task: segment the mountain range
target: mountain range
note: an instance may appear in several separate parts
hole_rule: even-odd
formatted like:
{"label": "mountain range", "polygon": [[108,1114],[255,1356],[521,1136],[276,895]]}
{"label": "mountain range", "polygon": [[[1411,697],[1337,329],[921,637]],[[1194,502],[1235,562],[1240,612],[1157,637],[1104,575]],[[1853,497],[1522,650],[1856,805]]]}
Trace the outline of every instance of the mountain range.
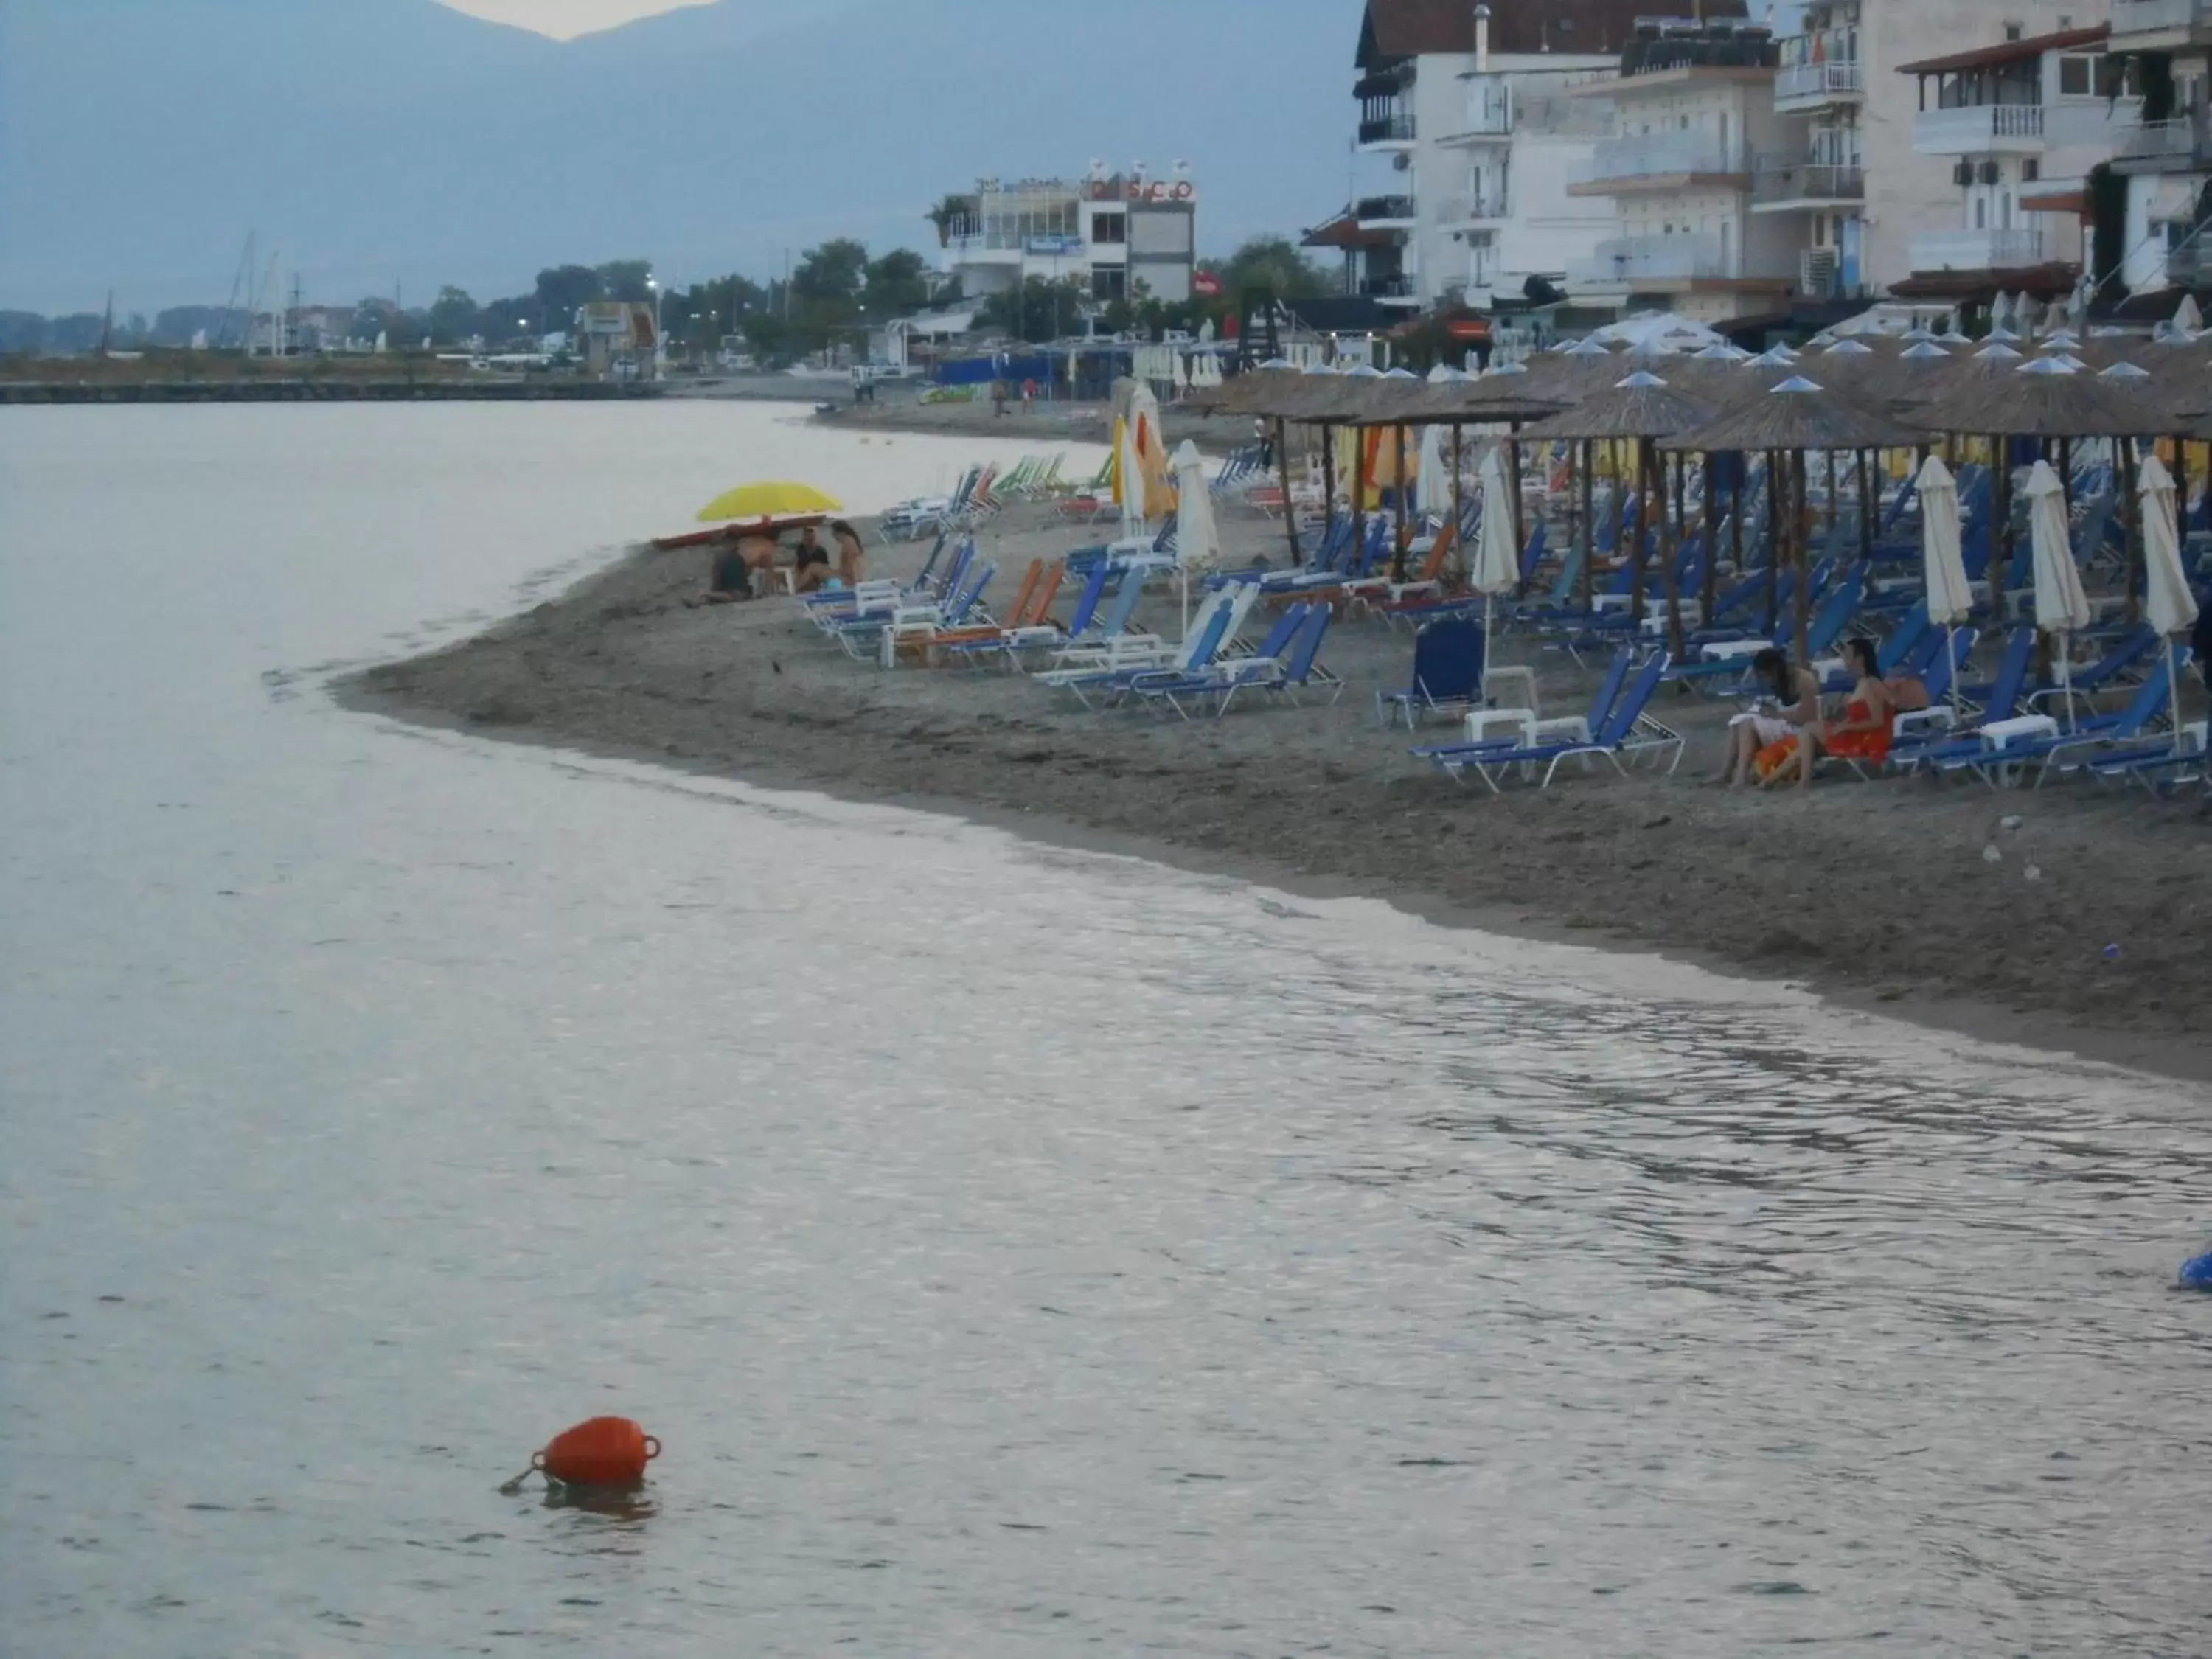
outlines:
{"label": "mountain range", "polygon": [[769,276],[805,248],[836,235],[935,252],[927,209],[981,176],[1079,176],[1090,161],[1192,164],[1202,252],[1320,222],[1346,200],[1359,0],[728,0],[563,43],[460,14],[429,0],[0,0],[0,308],[95,309],[112,288],[118,312],[226,301],[250,232],[313,301],[349,302],[403,287],[410,304],[452,282],[484,297],[525,289],[541,266],[642,256],[678,283],[734,270]]}

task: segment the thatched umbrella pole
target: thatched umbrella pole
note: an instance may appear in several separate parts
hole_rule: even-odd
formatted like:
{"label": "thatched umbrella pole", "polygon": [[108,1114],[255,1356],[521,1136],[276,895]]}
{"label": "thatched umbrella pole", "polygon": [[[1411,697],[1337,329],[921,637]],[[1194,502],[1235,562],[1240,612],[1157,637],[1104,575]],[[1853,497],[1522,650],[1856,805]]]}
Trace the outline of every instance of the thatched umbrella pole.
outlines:
{"label": "thatched umbrella pole", "polygon": [[1807,499],[1807,469],[1803,450],[1790,451],[1790,467],[1793,499],[1791,515],[1794,568],[1796,574],[1795,599],[1794,664],[1801,669],[1809,665],[1810,584],[1808,576],[1809,504]]}
{"label": "thatched umbrella pole", "polygon": [[1583,553],[1579,573],[1580,609],[1587,614],[1594,606],[1595,573],[1594,568],[1596,554],[1596,540],[1594,507],[1594,478],[1595,441],[1585,440],[1582,446],[1581,492]]}
{"label": "thatched umbrella pole", "polygon": [[[1660,521],[1662,577],[1670,658],[1679,664],[1685,657],[1685,645],[1680,600],[1680,574],[1677,568],[1676,550],[1683,528],[1681,512],[1683,487],[1682,457],[1679,452],[1674,458],[1675,509],[1671,523],[1662,507]],[[1664,458],[1658,458],[1662,480],[1666,465]]]}
{"label": "thatched umbrella pole", "polygon": [[2070,514],[2075,503],[2075,495],[2072,461],[2073,441],[2069,435],[2058,440],[2058,468],[2061,479],[2064,486],[2064,500]]}
{"label": "thatched umbrella pole", "polygon": [[1304,563],[1297,525],[1297,514],[1292,493],[1289,461],[1288,422],[1279,416],[1275,422],[1275,447],[1284,502],[1285,519],[1292,566]]}
{"label": "thatched umbrella pole", "polygon": [[1730,492],[1731,557],[1737,580],[1741,580],[1744,564],[1743,534],[1749,459],[1747,455],[1738,451],[1734,469],[1735,478]]}
{"label": "thatched umbrella pole", "polygon": [[1871,563],[1874,539],[1875,499],[1870,491],[1870,471],[1868,450],[1862,449],[1856,451],[1856,483],[1861,523],[1860,546],[1861,558],[1863,562]]}
{"label": "thatched umbrella pole", "polygon": [[1464,521],[1462,453],[1463,426],[1455,421],[1451,423],[1452,442],[1452,525],[1448,528],[1452,537],[1450,564],[1454,577],[1453,586],[1457,586],[1467,571],[1467,551],[1460,529]]}
{"label": "thatched umbrella pole", "polygon": [[1773,578],[1767,583],[1765,630],[1771,635],[1778,624],[1779,581],[1787,551],[1783,538],[1783,501],[1788,492],[1786,471],[1778,453],[1770,452],[1766,458],[1768,469],[1767,509],[1767,566]]}
{"label": "thatched umbrella pole", "polygon": [[1365,515],[1368,489],[1367,443],[1368,431],[1354,424],[1352,428],[1355,442],[1352,508],[1356,541],[1364,545],[1366,532]]}
{"label": "thatched umbrella pole", "polygon": [[1715,601],[1717,566],[1719,555],[1717,542],[1719,522],[1717,483],[1715,472],[1716,457],[1710,453],[1702,456],[1705,532],[1706,537],[1706,556],[1702,563],[1699,601],[1702,623],[1710,624]]}
{"label": "thatched umbrella pole", "polygon": [[1394,543],[1389,579],[1395,583],[1403,584],[1407,579],[1406,568],[1408,542],[1407,514],[1406,448],[1405,441],[1407,428],[1401,424],[1389,428],[1394,446]]}
{"label": "thatched umbrella pole", "polygon": [[1997,552],[1992,591],[1993,611],[2002,607],[2002,580],[2010,568],[2016,547],[2012,511],[2012,485],[2009,439],[1994,436],[1990,440],[1993,472],[1992,495],[1993,534]]}
{"label": "thatched umbrella pole", "polygon": [[[2175,483],[2178,516],[2185,526],[2188,513],[2190,481],[2188,468],[2189,441],[2185,436],[2176,436],[2173,442],[2174,465],[2172,471]],[[2181,533],[2185,542],[2185,526]]]}
{"label": "thatched umbrella pole", "polygon": [[1838,481],[1835,453],[1832,448],[1825,453],[1826,473],[1826,515],[1823,528],[1825,535],[1832,537],[1838,517]]}
{"label": "thatched umbrella pole", "polygon": [[1336,482],[1334,456],[1334,427],[1323,422],[1316,428],[1320,434],[1324,486],[1324,538],[1334,522]]}
{"label": "thatched umbrella pole", "polygon": [[2133,440],[2115,440],[2116,454],[2126,550],[2126,616],[2130,624],[2140,620],[2147,567],[2139,501],[2136,492],[2139,464]]}
{"label": "thatched umbrella pole", "polygon": [[[1645,586],[1645,547],[1652,487],[1651,473],[1654,462],[1654,445],[1649,438],[1636,439],[1637,481],[1634,544],[1629,556],[1632,559],[1631,575],[1631,614],[1639,623],[1644,613]],[[1658,482],[1662,500],[1662,519],[1664,515],[1663,473]]]}
{"label": "thatched umbrella pole", "polygon": [[1508,422],[1507,453],[1515,546],[1516,550],[1525,549],[1527,538],[1523,532],[1522,497],[1524,477],[1522,459],[1518,435],[1523,422],[1517,418]]}

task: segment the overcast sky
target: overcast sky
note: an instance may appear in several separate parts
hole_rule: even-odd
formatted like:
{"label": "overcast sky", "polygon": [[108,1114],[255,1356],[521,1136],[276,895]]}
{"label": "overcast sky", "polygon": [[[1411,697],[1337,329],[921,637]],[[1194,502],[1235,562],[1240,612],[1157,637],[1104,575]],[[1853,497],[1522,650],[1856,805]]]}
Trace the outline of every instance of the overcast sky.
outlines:
{"label": "overcast sky", "polygon": [[443,3],[487,19],[525,27],[564,40],[580,33],[616,27],[639,18],[678,9],[685,4],[704,3],[706,0],[443,0]]}

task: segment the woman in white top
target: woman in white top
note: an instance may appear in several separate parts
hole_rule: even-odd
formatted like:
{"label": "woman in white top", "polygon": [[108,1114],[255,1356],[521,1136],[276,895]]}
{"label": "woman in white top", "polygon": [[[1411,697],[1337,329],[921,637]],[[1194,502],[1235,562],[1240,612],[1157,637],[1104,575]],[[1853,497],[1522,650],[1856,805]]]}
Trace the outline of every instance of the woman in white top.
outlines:
{"label": "woman in white top", "polygon": [[1718,783],[1732,787],[1742,787],[1752,781],[1753,760],[1761,750],[1820,721],[1821,708],[1819,679],[1807,668],[1794,668],[1782,650],[1771,647],[1759,651],[1752,662],[1754,676],[1767,690],[1771,707],[1737,714],[1729,723],[1726,763]]}

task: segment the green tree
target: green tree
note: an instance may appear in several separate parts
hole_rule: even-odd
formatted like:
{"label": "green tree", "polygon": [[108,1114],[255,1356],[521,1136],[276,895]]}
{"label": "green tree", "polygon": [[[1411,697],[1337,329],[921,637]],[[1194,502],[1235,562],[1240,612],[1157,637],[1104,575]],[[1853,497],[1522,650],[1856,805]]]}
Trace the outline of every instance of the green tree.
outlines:
{"label": "green tree", "polygon": [[450,285],[442,288],[428,313],[428,324],[432,337],[441,344],[459,343],[483,331],[482,309],[465,290]]}
{"label": "green tree", "polygon": [[898,249],[866,264],[860,301],[871,319],[884,319],[920,309],[928,300],[927,265],[921,255],[910,250]]}
{"label": "green tree", "polygon": [[805,252],[792,276],[792,290],[797,301],[833,306],[857,304],[869,260],[865,245],[851,238],[835,239]]}
{"label": "green tree", "polygon": [[972,216],[980,208],[979,198],[972,194],[948,193],[924,216],[936,228],[940,248],[948,246],[955,221]]}
{"label": "green tree", "polygon": [[600,297],[611,301],[644,302],[653,298],[648,283],[653,273],[651,262],[643,258],[606,263],[597,268],[601,290]]}
{"label": "green tree", "polygon": [[567,329],[571,325],[574,313],[585,305],[606,297],[601,272],[590,267],[571,264],[540,270],[536,279],[535,295],[539,314],[553,329]]}
{"label": "green tree", "polygon": [[1074,331],[1091,304],[1088,290],[1081,278],[1069,277],[1053,283],[1032,275],[1019,286],[986,296],[976,307],[976,326],[1028,343],[1042,343]]}
{"label": "green tree", "polygon": [[[1240,309],[1246,289],[1261,286],[1270,289],[1277,300],[1288,303],[1333,295],[1337,289],[1328,272],[1309,259],[1289,240],[1278,236],[1263,236],[1249,240],[1224,261],[1200,261],[1197,268],[1217,277],[1221,291],[1217,296],[1195,298],[1188,310],[1194,320],[1209,317],[1218,324]],[[1195,327],[1195,320],[1176,325]]]}

